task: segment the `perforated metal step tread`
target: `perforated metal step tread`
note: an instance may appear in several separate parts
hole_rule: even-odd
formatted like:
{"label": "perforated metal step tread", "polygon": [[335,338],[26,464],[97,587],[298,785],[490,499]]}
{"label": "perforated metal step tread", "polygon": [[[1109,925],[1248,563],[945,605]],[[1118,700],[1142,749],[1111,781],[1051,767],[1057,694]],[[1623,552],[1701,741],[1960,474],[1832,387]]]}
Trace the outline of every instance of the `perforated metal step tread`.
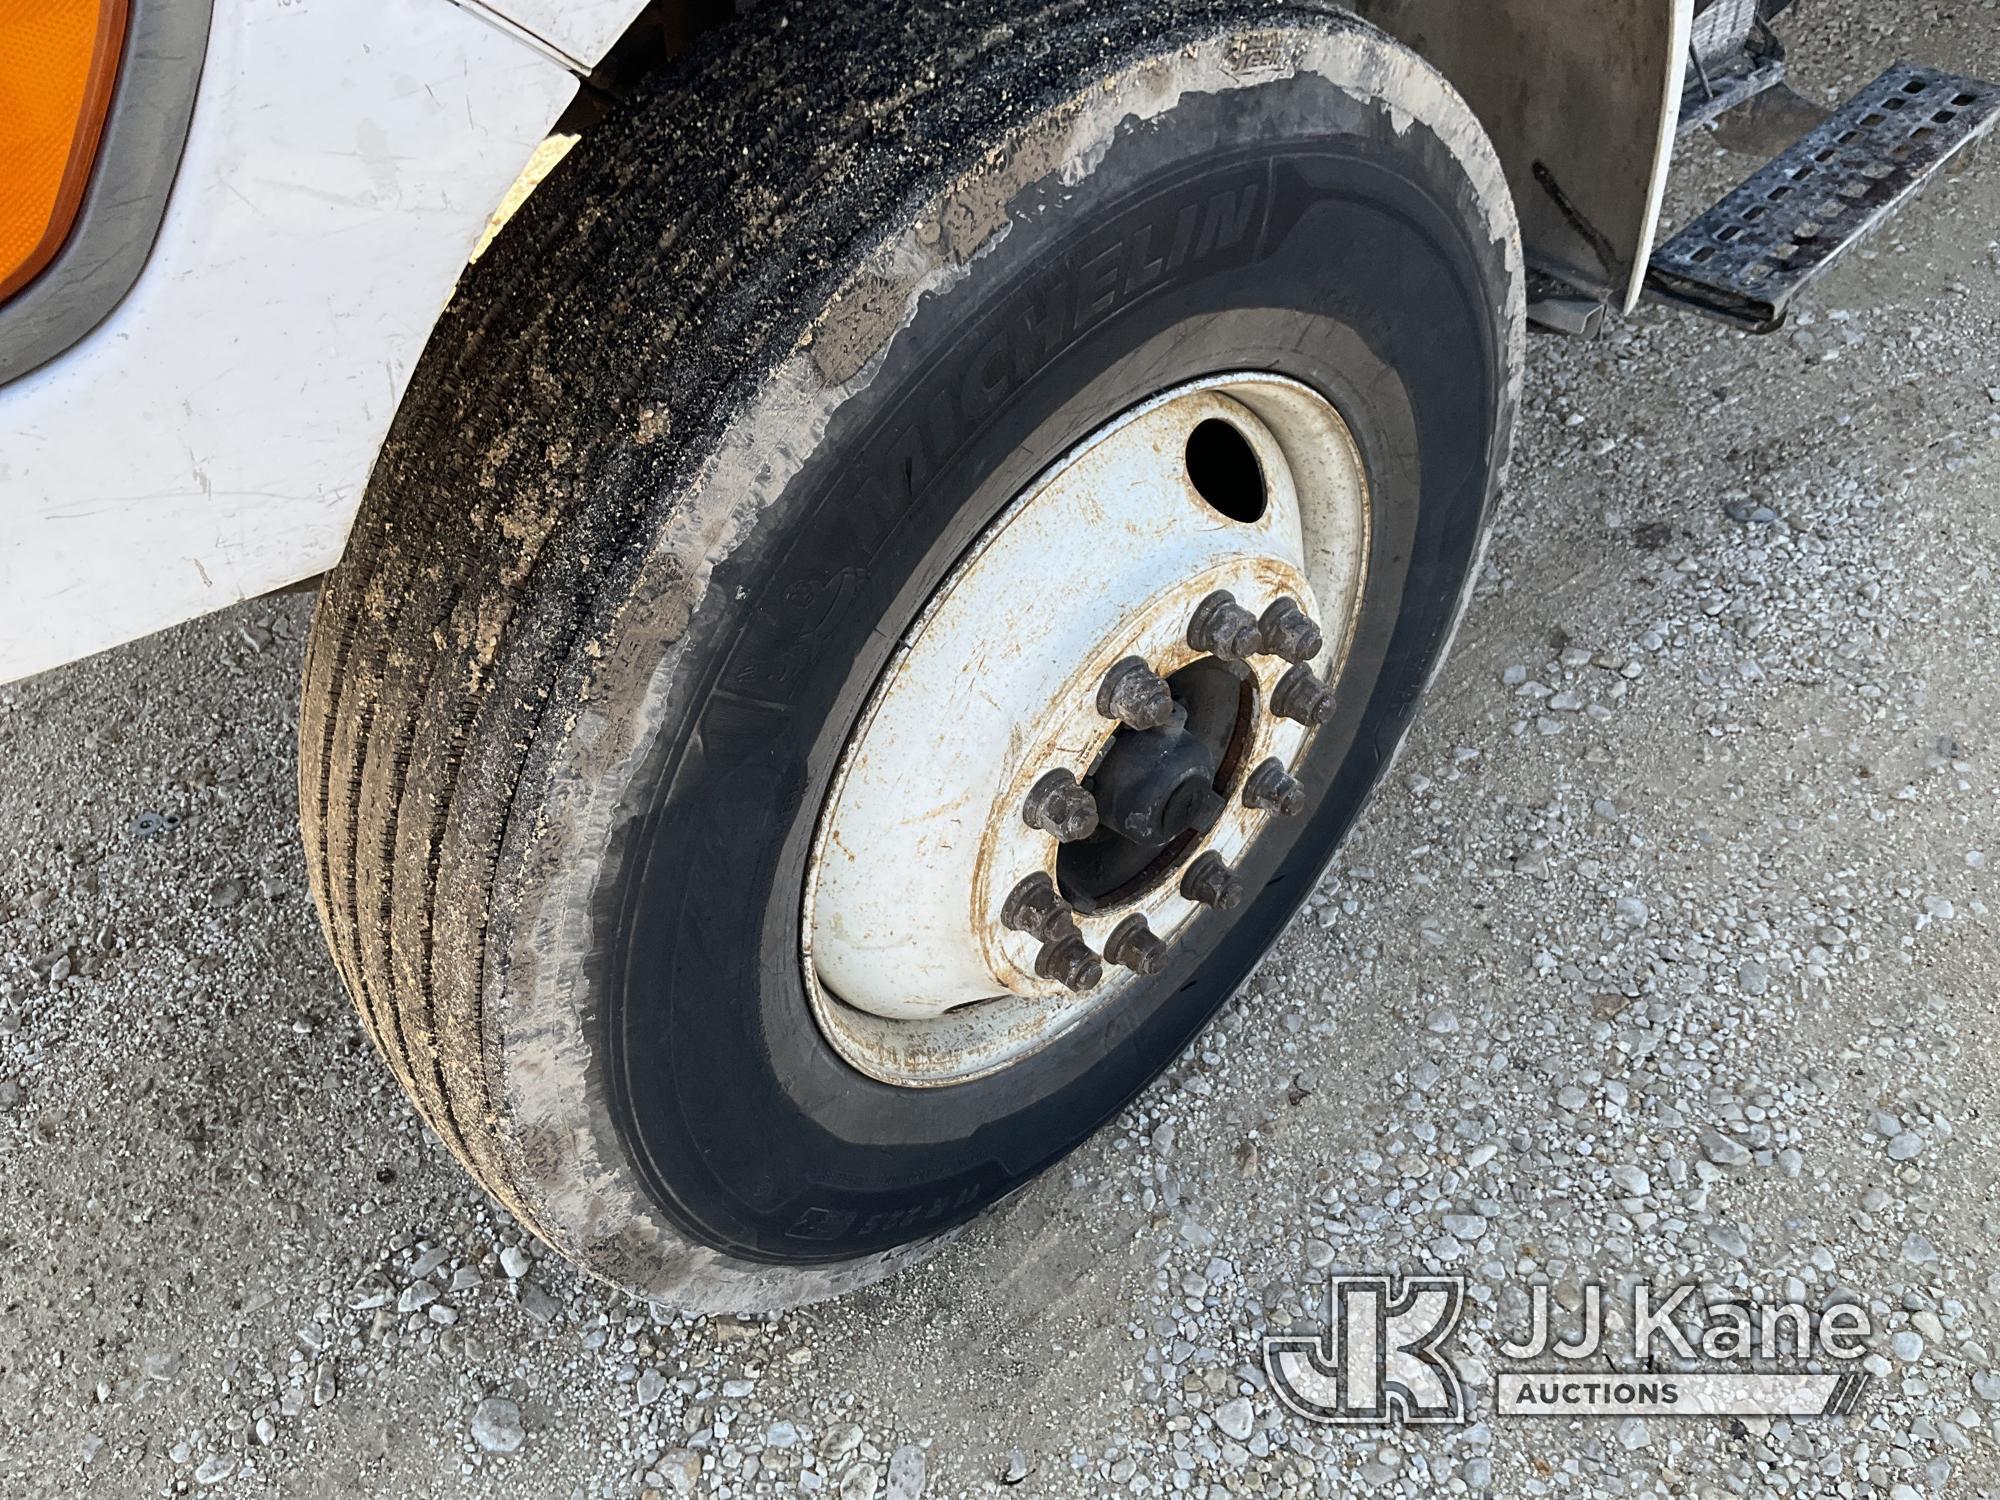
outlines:
{"label": "perforated metal step tread", "polygon": [[2000,86],[1930,68],[1898,63],[1674,236],[1651,260],[1647,286],[1654,295],[1762,332],[1781,326],[1790,301],[1845,251],[1893,212],[1953,155],[1992,128],[2000,113]]}

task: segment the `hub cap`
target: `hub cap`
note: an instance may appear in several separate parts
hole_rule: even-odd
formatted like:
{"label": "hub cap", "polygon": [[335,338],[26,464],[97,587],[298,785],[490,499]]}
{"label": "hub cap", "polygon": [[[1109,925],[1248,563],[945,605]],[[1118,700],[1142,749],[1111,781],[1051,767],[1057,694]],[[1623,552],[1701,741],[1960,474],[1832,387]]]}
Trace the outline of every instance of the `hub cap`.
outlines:
{"label": "hub cap", "polygon": [[1369,523],[1366,482],[1354,441],[1330,404],[1303,386],[1276,376],[1220,376],[1168,392],[1113,421],[1062,458],[999,517],[946,579],[899,644],[845,750],[819,824],[806,894],[804,971],[818,1025],[849,1063],[884,1082],[929,1087],[983,1076],[1031,1054],[1165,965],[1177,936],[1201,913],[1231,907],[1231,870],[1268,825],[1304,810],[1293,770],[1328,711],[1361,596]]}

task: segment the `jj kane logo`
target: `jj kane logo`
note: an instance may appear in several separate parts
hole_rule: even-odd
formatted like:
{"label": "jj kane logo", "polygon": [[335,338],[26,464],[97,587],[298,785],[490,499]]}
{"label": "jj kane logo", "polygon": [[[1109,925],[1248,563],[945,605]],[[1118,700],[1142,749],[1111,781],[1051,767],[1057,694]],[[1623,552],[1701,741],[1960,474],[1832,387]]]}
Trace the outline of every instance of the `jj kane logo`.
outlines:
{"label": "jj kane logo", "polygon": [[[1869,1326],[1864,1308],[1843,1303],[1817,1313],[1801,1304],[1697,1303],[1695,1286],[1677,1286],[1662,1294],[1642,1284],[1631,1290],[1629,1346],[1608,1347],[1602,1287],[1583,1286],[1577,1326],[1568,1337],[1556,1335],[1548,1286],[1530,1287],[1527,1336],[1498,1346],[1505,1360],[1555,1363],[1503,1370],[1495,1378],[1495,1411],[1503,1416],[1829,1415],[1854,1411],[1868,1377],[1839,1367],[1865,1356]],[[1312,1334],[1270,1335],[1264,1341],[1265,1366],[1281,1403],[1314,1421],[1355,1425],[1461,1423],[1473,1414],[1470,1388],[1449,1347],[1467,1299],[1463,1277],[1365,1274],[1329,1278],[1324,1328]],[[1783,1364],[1823,1366],[1820,1370],[1780,1369]],[[1698,1368],[1703,1360],[1735,1368]]]}
{"label": "jj kane logo", "polygon": [[1442,1345],[1455,1329],[1463,1307],[1465,1285],[1462,1277],[1409,1276],[1398,1285],[1387,1275],[1330,1277],[1326,1330],[1317,1336],[1268,1336],[1265,1341],[1265,1365],[1281,1401],[1293,1411],[1318,1421],[1373,1426],[1395,1420],[1407,1423],[1460,1423],[1470,1415],[1468,1392],[1462,1373]]}

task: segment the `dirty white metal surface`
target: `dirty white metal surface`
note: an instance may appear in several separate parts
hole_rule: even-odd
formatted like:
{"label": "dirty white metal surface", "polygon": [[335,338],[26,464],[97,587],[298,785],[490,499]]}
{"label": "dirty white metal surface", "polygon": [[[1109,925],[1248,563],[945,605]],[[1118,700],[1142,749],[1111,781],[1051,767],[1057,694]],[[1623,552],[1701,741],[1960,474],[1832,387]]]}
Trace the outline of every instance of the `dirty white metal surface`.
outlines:
{"label": "dirty white metal surface", "polygon": [[[1529,249],[1605,275],[1628,311],[1640,294],[1672,148],[1695,0],[1645,0],[1609,5],[1600,0],[1505,0],[1471,7],[1456,0],[1350,0],[1355,12],[1403,41],[1444,72],[1471,104],[1504,163],[1520,209]],[[643,10],[643,0],[496,0],[487,7],[584,69],[597,63]],[[1539,163],[1610,253],[1611,264],[1601,266],[1591,235],[1581,234],[1536,178]]]}
{"label": "dirty white metal surface", "polygon": [[[311,0],[275,7],[219,2],[189,145],[158,247],[136,289],[98,331],[53,364],[0,390],[0,494],[10,513],[0,544],[0,682],[22,676],[323,570],[337,557],[374,455],[428,331],[485,219],[575,87],[567,69],[593,66],[642,9],[634,0],[449,5],[445,0]],[[1590,251],[1534,178],[1540,161],[1601,237],[1615,266],[1644,267],[1671,137],[1690,0],[1624,7],[1522,0],[1477,15],[1431,0],[1366,0],[1357,8],[1435,62],[1471,101],[1505,161],[1532,248],[1555,246],[1584,263]]]}
{"label": "dirty white metal surface", "polygon": [[[1188,644],[1189,620],[1204,597],[1224,589],[1254,615],[1287,595],[1323,626],[1323,647],[1310,664],[1323,680],[1339,667],[1361,590],[1369,525],[1366,481],[1353,442],[1332,406],[1302,385],[1267,375],[1220,376],[1157,397],[1083,443],[1003,516],[939,591],[899,650],[849,750],[819,835],[807,899],[807,977],[822,1027],[856,1066],[892,1081],[937,1083],[990,1071],[1049,1042],[1097,1006],[1114,1002],[1132,973],[1109,964],[1104,982],[1078,995],[1035,972],[1039,940],[1004,926],[1000,910],[1017,882],[1039,870],[1056,879],[1059,842],[1022,818],[1030,787],[1053,769],[1086,777],[1117,725],[1098,711],[1097,688],[1113,664],[1136,655],[1166,678],[1207,654]],[[1291,662],[1268,654],[1252,659],[1257,707],[1227,788],[1228,806],[1211,829],[1182,853],[1181,866],[1211,848],[1232,866],[1273,815],[1244,805],[1244,777],[1269,756],[1292,766],[1311,731],[1270,712],[1271,693]],[[1187,442],[1200,423],[1219,419],[1247,439],[1264,479],[1265,506],[1255,521],[1231,520],[1205,501],[1188,474]],[[1166,941],[1202,909],[1166,877],[1133,899],[1077,916],[1084,939],[1101,954],[1114,927],[1138,913]]]}
{"label": "dirty white metal surface", "polygon": [[495,16],[529,36],[583,72],[595,65],[645,8],[645,0],[453,0]]}
{"label": "dirty white metal surface", "polygon": [[[1599,276],[1629,311],[1641,289],[1674,140],[1694,0],[1644,0],[1611,5],[1599,0],[1499,0],[1471,7],[1456,0],[1354,0],[1357,12],[1418,51],[1458,87],[1492,139],[1513,190],[1531,262],[1557,261]],[[1550,182],[1589,229],[1583,232],[1552,196]]]}
{"label": "dirty white metal surface", "polygon": [[[1530,250],[1604,276],[1627,311],[1637,300],[1656,231],[1666,169],[1671,155],[1695,0],[1644,0],[1609,5],[1600,0],[1505,0],[1474,6],[1455,0],[1350,0],[1355,12],[1407,43],[1443,72],[1473,106],[1508,171]],[[598,62],[645,8],[642,0],[492,0],[483,6],[584,70]],[[1582,234],[1538,179],[1538,163],[1592,230]],[[1599,246],[1609,251],[1610,264],[1600,264]]]}
{"label": "dirty white metal surface", "polygon": [[186,154],[151,262],[119,309],[79,345],[0,394],[0,681],[21,676],[316,573],[337,559],[373,457],[428,334],[487,217],[575,89],[573,76],[486,22],[442,0],[219,0]]}

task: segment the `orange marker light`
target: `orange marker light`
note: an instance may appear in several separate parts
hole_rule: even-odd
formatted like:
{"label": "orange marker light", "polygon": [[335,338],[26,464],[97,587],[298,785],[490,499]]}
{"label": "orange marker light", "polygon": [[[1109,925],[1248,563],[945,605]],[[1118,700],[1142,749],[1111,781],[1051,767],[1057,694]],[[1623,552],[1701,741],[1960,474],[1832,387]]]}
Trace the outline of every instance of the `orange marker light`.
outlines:
{"label": "orange marker light", "polygon": [[127,19],[127,0],[0,0],[0,300],[31,282],[61,248],[82,203],[117,73]]}

